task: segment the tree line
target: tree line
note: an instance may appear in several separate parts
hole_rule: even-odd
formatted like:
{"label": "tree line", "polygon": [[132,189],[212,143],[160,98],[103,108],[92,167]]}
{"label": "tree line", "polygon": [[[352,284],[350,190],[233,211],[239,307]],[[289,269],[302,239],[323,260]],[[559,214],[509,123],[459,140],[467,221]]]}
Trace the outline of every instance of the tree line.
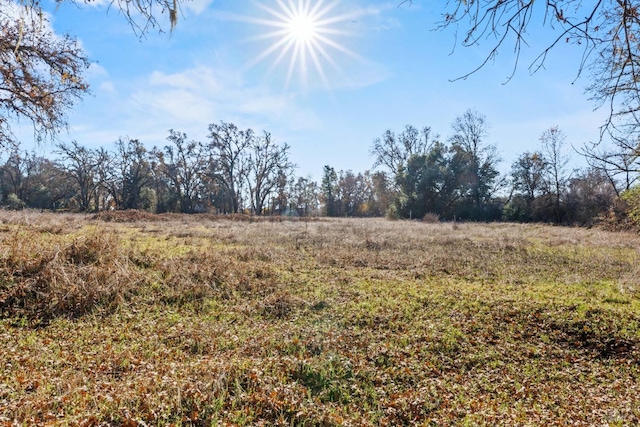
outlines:
{"label": "tree line", "polygon": [[148,149],[137,139],[119,139],[112,152],[102,148],[90,149],[74,141],[58,143],[55,147],[56,159],[49,159],[21,151],[15,146],[0,169],[0,188],[5,206],[12,208],[60,209],[85,212],[107,210],[141,209],[159,213],[166,212],[190,213],[212,211],[223,213],[251,212],[257,215],[268,213],[284,213],[288,199],[283,196],[291,186],[292,174],[295,166],[289,159],[289,145],[278,143],[268,131],[258,134],[251,129],[242,130],[232,123],[210,124],[207,143],[188,139],[185,133],[170,129],[166,145]]}
{"label": "tree line", "polygon": [[[640,151],[630,156],[628,151],[618,152],[616,158],[625,158],[625,163],[612,161],[613,153],[606,157],[596,155],[590,150],[581,150],[587,159],[589,166],[581,169],[570,169],[571,151],[566,142],[566,135],[555,125],[543,132],[535,149],[520,154],[513,162],[509,173],[501,175],[497,167],[501,161],[496,146],[487,142],[488,126],[485,116],[473,110],[468,110],[455,119],[451,126],[451,134],[443,139],[428,127],[419,128],[409,125],[397,133],[389,129],[373,141],[370,151],[375,160],[373,166],[377,171],[356,175],[371,178],[371,186],[348,186],[345,177],[356,176],[352,171],[337,173],[329,165],[324,168],[321,188],[324,214],[331,216],[354,215],[386,215],[393,218],[400,218],[490,221],[499,220],[523,222],[548,222],[560,224],[590,225],[598,220],[616,224],[640,223],[640,167]],[[350,191],[350,188],[363,188],[360,192]]]}
{"label": "tree line", "polygon": [[0,190],[3,206],[14,209],[29,208],[90,212],[104,210],[139,209],[157,213],[174,212],[252,213],[256,215],[335,216],[386,216],[395,218],[491,221],[498,220],[589,225],[599,218],[612,218],[617,221],[640,219],[640,192],[637,185],[640,175],[636,168],[638,157],[627,161],[628,166],[622,175],[619,164],[611,165],[588,156],[589,168],[570,169],[570,154],[564,133],[557,127],[550,127],[540,136],[537,148],[523,153],[514,160],[507,175],[498,171],[500,160],[496,146],[487,142],[488,128],[486,117],[474,110],[467,110],[453,121],[449,137],[443,139],[428,126],[420,129],[410,125],[398,132],[388,130],[372,141],[370,152],[374,160],[371,170],[360,172],[336,170],[328,164],[323,168],[320,183],[309,177],[295,177],[295,165],[289,160],[290,148],[287,143],[278,143],[269,132],[258,133],[224,122],[210,124],[207,142],[190,140],[185,133],[170,130],[164,146],[147,149],[139,140],[120,138],[112,151],[87,148],[76,142],[60,142],[55,147],[56,159],[45,158],[13,148],[0,168]]}

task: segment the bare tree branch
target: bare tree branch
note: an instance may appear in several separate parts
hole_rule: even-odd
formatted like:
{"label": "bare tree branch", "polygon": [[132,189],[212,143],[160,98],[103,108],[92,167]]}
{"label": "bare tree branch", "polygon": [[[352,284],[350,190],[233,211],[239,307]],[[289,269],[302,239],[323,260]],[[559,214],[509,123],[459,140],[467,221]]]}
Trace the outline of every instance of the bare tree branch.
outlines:
{"label": "bare tree branch", "polygon": [[55,136],[59,129],[66,127],[66,111],[83,95],[88,92],[88,85],[83,76],[89,66],[89,62],[76,40],[69,36],[59,36],[54,34],[44,16],[25,9],[9,0],[0,0],[0,146],[16,141],[9,123],[10,119],[17,120],[26,119],[33,125],[35,136],[39,140]]}

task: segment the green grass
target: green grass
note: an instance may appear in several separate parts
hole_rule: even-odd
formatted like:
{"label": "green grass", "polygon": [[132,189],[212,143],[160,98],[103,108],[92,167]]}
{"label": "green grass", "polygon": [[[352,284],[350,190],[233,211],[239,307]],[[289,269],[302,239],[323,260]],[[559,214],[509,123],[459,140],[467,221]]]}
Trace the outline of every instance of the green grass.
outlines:
{"label": "green grass", "polygon": [[512,224],[433,224],[379,220],[267,221],[199,216],[117,217],[101,218],[29,213],[0,215],[0,425],[158,426],[269,425],[636,425],[640,418],[640,236],[583,229]]}

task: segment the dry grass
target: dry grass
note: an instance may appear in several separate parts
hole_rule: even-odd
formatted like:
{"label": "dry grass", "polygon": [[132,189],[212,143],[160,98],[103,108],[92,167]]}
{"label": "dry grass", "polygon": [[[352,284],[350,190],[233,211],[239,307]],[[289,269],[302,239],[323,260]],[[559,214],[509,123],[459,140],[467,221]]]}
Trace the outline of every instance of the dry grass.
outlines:
{"label": "dry grass", "polygon": [[42,230],[20,227],[7,233],[2,240],[2,255],[0,259],[0,310],[5,317],[47,324],[52,319],[59,316],[78,317],[99,308],[110,312],[128,298],[130,294],[144,287],[146,280],[141,271],[137,270],[121,252],[117,235],[92,232],[71,238],[57,237],[63,232],[56,229],[54,236],[42,236]]}
{"label": "dry grass", "polygon": [[207,216],[143,216],[131,213],[112,218],[0,212],[0,425],[158,426],[181,425],[634,425],[640,423],[640,235],[537,225],[424,223],[379,220],[273,221]]}

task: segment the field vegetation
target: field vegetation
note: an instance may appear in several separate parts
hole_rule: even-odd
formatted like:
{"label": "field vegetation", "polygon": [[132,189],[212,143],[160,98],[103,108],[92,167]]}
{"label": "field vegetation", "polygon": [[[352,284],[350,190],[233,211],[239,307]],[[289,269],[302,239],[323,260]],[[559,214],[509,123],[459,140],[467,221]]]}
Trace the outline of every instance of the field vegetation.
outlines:
{"label": "field vegetation", "polygon": [[0,212],[0,426],[67,425],[71,426],[350,425],[637,425],[640,421],[640,235],[532,224],[435,223],[373,219],[286,220],[275,218],[157,215],[134,211],[83,215]]}

